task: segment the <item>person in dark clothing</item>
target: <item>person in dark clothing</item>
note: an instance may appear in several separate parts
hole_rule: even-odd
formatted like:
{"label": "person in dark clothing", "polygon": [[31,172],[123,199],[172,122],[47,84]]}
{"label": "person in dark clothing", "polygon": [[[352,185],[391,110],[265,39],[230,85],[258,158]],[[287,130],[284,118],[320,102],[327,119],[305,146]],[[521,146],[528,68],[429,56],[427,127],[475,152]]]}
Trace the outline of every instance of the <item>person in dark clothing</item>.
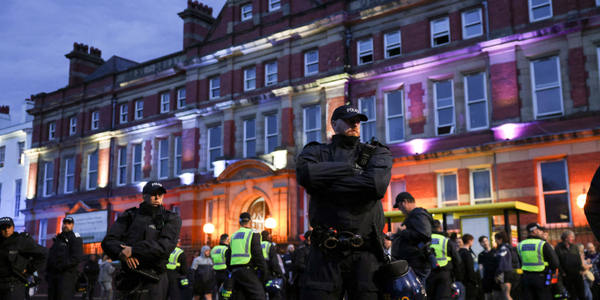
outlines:
{"label": "person in dark clothing", "polygon": [[231,255],[231,251],[229,247],[230,242],[228,234],[221,234],[219,245],[214,247],[211,251],[211,257],[213,261],[213,267],[215,271],[216,290],[218,291],[223,283],[226,281],[229,276],[229,272],[226,265],[230,265]]}
{"label": "person in dark clothing", "polygon": [[293,252],[292,261],[293,268],[292,275],[292,299],[298,299],[301,293],[303,287],[306,280],[306,264],[308,260],[309,253],[311,242],[312,231],[305,231],[303,244],[298,249]]}
{"label": "person in dark clothing", "polygon": [[83,256],[83,246],[82,239],[79,234],[73,232],[74,224],[74,219],[71,217],[64,217],[62,227],[62,232],[53,238],[53,243],[49,251],[49,257],[46,266],[46,282],[48,282],[48,296],[49,300],[68,300],[73,299],[78,275],[77,268]]}
{"label": "person in dark clothing", "polygon": [[441,224],[438,220],[434,220],[432,228],[432,247],[435,251],[437,261],[440,267],[433,269],[426,280],[426,288],[428,299],[437,299],[447,300],[451,299],[452,287],[454,281],[454,268],[461,265],[462,261],[453,243],[449,239],[447,233],[441,231]]}
{"label": "person in dark clothing", "polygon": [[561,276],[563,284],[569,293],[571,299],[585,299],[585,292],[583,278],[580,272],[584,271],[580,253],[576,246],[574,245],[575,237],[574,232],[567,230],[561,234],[561,242],[556,245],[555,249],[559,262],[559,275]]}
{"label": "person in dark clothing", "polygon": [[590,184],[589,190],[587,194],[586,201],[584,207],[584,211],[589,225],[595,235],[596,239],[600,241],[600,166],[595,173]]}
{"label": "person in dark clothing", "polygon": [[496,250],[490,247],[489,239],[485,236],[481,236],[478,240],[483,249],[483,250],[478,256],[478,260],[479,268],[482,279],[481,284],[481,288],[486,300],[490,300],[493,299],[493,289],[495,285],[495,281],[494,277],[495,271],[495,256]]}
{"label": "person in dark clothing", "polygon": [[48,251],[45,247],[38,245],[32,237],[27,233],[19,233],[14,231],[14,223],[11,217],[2,217],[0,220],[0,300],[24,299],[26,294],[25,283],[18,278],[28,278],[41,268],[48,256]]}
{"label": "person in dark clothing", "polygon": [[417,206],[414,197],[405,191],[396,196],[396,200],[393,207],[399,209],[406,217],[404,221],[393,238],[392,245],[392,257],[396,260],[406,260],[425,288],[426,279],[431,271],[431,265],[428,258],[425,253],[425,248],[428,248],[431,242],[431,230],[433,223],[433,219],[426,209]]}
{"label": "person in dark clothing", "polygon": [[268,280],[267,273],[267,266],[262,252],[261,243],[261,237],[259,233],[255,233],[251,228],[252,217],[249,213],[243,211],[239,219],[240,229],[233,234],[230,243],[231,255],[231,259],[228,267],[231,272],[231,279],[233,283],[235,293],[241,293],[246,300],[264,300],[266,296],[264,287]]}
{"label": "person in dark clothing", "polygon": [[550,274],[554,274],[559,266],[558,259],[552,246],[542,238],[545,228],[536,223],[529,223],[527,227],[528,236],[526,240],[521,241],[517,247],[518,253],[523,263],[522,269],[524,274],[521,281],[522,289],[522,299],[545,300],[554,298],[551,291],[551,282],[547,279]]}
{"label": "person in dark clothing", "polygon": [[[283,271],[279,265],[279,259],[277,255],[276,250],[272,242],[272,237],[268,231],[264,229],[261,233],[262,240],[261,245],[263,253],[267,266],[267,273],[268,279],[284,278]],[[269,293],[269,300],[277,300],[281,299],[280,293]]]}
{"label": "person in dark clothing", "polygon": [[513,254],[512,247],[509,243],[510,239],[508,235],[504,230],[495,234],[496,245],[497,245],[495,257],[495,276],[494,276],[496,283],[495,289],[496,299],[512,300],[510,293],[512,284],[515,283],[515,278],[513,270]]}
{"label": "person in dark clothing", "polygon": [[184,251],[180,247],[179,240],[175,249],[170,255],[167,266],[167,276],[169,283],[167,295],[167,299],[174,300],[180,300],[182,297],[182,292],[185,287],[187,292],[188,285],[182,287],[181,281],[187,277],[188,272],[187,263],[187,259]]}
{"label": "person in dark clothing", "polygon": [[471,249],[471,247],[473,244],[474,240],[473,236],[469,234],[462,235],[463,247],[459,250],[459,254],[463,263],[461,267],[463,275],[462,283],[464,284],[466,290],[465,297],[466,300],[476,299],[479,286],[481,278],[477,270],[475,270],[475,255]]}
{"label": "person in dark clothing", "polygon": [[[339,299],[346,291],[350,300],[361,299],[376,299],[378,290],[373,280],[374,274],[385,259],[379,247],[383,233],[384,219],[381,201],[385,194],[391,178],[392,158],[390,149],[373,139],[367,144],[360,143],[360,123],[369,119],[357,109],[348,105],[335,108],[331,118],[331,125],[335,133],[330,144],[323,144],[312,142],[306,145],[296,161],[297,181],[311,197],[309,205],[309,221],[313,229],[311,249],[307,267],[307,279],[302,291],[301,299]],[[331,237],[340,238],[346,242],[333,242],[326,247],[324,242]],[[353,245],[350,240],[357,241]]]}
{"label": "person in dark clothing", "polygon": [[211,250],[209,246],[206,245],[202,247],[200,256],[196,257],[192,263],[192,268],[194,276],[193,293],[194,300],[198,300],[210,297],[212,292],[214,291],[215,284],[215,280],[214,263],[211,257]]}
{"label": "person in dark clothing", "polygon": [[82,299],[86,300],[85,299],[86,294],[89,298],[89,300],[93,300],[96,285],[100,271],[100,266],[98,262],[97,256],[95,254],[91,254],[85,262],[83,270],[86,277],[88,281],[88,287],[84,294]]}
{"label": "person in dark clothing", "polygon": [[[166,274],[168,259],[175,248],[177,244],[182,222],[180,217],[175,213],[165,209],[162,204],[166,191],[160,182],[150,181],[144,186],[142,193],[143,202],[137,207],[130,208],[120,215],[108,232],[101,244],[103,251],[113,260],[121,260],[122,280],[117,286],[120,293],[129,298],[136,297],[140,299],[158,299],[163,300],[167,298],[168,279]],[[151,280],[142,274],[151,274],[160,278],[158,282]]]}

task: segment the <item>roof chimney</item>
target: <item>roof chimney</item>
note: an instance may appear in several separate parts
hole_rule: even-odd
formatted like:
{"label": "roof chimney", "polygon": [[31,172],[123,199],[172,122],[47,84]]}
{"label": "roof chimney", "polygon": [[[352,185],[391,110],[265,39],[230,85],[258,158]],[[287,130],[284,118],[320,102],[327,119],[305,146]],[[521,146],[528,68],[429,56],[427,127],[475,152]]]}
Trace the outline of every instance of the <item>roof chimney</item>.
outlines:
{"label": "roof chimney", "polygon": [[34,107],[34,103],[33,101],[29,99],[25,99],[22,106],[21,115],[21,123],[24,123],[29,122],[33,120],[33,116],[28,114],[27,111],[28,110],[33,108]]}
{"label": "roof chimney", "polygon": [[198,2],[198,1],[187,0],[188,7],[182,12],[178,14],[184,21],[184,49],[189,46],[202,42],[207,35],[212,25],[214,24],[215,20],[212,16],[213,8]]}
{"label": "roof chimney", "polygon": [[10,107],[8,106],[0,106],[0,128],[5,128],[10,126],[11,124],[11,118],[9,113],[10,111]]}
{"label": "roof chimney", "polygon": [[88,53],[88,45],[74,43],[72,51],[64,56],[70,60],[69,79],[69,85],[74,85],[83,82],[85,78],[91,74],[105,62],[101,57],[101,51],[93,47],[90,48]]}

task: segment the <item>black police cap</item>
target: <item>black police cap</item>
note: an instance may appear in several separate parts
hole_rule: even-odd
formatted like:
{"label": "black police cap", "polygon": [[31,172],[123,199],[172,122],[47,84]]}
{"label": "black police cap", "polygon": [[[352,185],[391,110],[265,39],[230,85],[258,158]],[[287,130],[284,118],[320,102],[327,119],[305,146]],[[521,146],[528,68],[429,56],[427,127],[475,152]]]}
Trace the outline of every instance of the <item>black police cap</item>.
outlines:
{"label": "black police cap", "polygon": [[333,112],[331,120],[346,119],[356,116],[359,116],[361,121],[364,122],[368,120],[367,116],[363,114],[361,114],[359,110],[349,105],[345,105],[337,108]]}

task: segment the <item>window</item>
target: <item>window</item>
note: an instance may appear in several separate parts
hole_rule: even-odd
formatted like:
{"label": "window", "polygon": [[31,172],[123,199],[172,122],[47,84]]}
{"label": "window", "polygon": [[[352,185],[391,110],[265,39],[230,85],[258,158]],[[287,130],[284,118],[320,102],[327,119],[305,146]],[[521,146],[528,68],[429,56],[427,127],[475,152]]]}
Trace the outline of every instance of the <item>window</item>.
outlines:
{"label": "window", "polygon": [[365,40],[360,41],[357,43],[358,53],[358,65],[362,65],[364,64],[371,63],[373,60],[373,40],[374,39],[370,38]]}
{"label": "window", "polygon": [[21,193],[22,191],[22,179],[19,179],[15,180],[15,210],[14,215],[15,217],[19,217],[20,211]]}
{"label": "window", "polygon": [[462,13],[463,35],[463,39],[467,39],[483,35],[482,16],[482,12],[481,8]]}
{"label": "window", "polygon": [[135,102],[135,120],[143,118],[143,100],[139,100]]}
{"label": "window", "polygon": [[64,189],[64,193],[72,193],[74,189],[74,181],[75,167],[75,163],[73,158],[66,158],[65,161],[65,174]]}
{"label": "window", "polygon": [[0,168],[4,167],[5,163],[5,151],[6,147],[5,146],[1,146],[0,149]]}
{"label": "window", "polygon": [[213,201],[211,200],[207,200],[206,203],[206,219],[208,223],[212,223],[213,219],[212,217],[213,215]]}
{"label": "window", "polygon": [[122,185],[126,184],[126,174],[127,154],[127,147],[123,147],[118,149],[118,180],[117,185]]}
{"label": "window", "polygon": [[47,219],[42,219],[44,220],[39,220],[38,237],[38,244],[40,244],[42,246],[46,246],[47,226]]}
{"label": "window", "polygon": [[174,205],[171,207],[171,211],[178,214],[179,216],[180,214],[180,205]]}
{"label": "window", "polygon": [[376,126],[375,98],[374,96],[362,99],[359,99],[359,112],[367,116],[368,120],[365,122],[361,122],[361,131],[360,129],[361,136],[361,141],[365,142],[369,141],[373,137],[377,137]]}
{"label": "window", "polygon": [[445,17],[435,20],[431,21],[431,29],[432,47],[444,45],[450,43],[450,39],[449,18]]}
{"label": "window", "polygon": [[560,76],[560,69],[558,56],[534,61],[531,62],[531,68],[533,71],[533,76],[531,76],[533,91],[534,109],[535,117],[540,118],[563,114],[563,105]]}
{"label": "window", "polygon": [[267,63],[265,66],[265,81],[267,86],[270,85],[276,84],[278,80],[277,75],[278,69],[277,60],[273,62]]}
{"label": "window", "polygon": [[0,203],[1,203],[2,189],[2,184],[0,181]]}
{"label": "window", "polygon": [[170,101],[170,97],[169,93],[165,93],[161,94],[161,113],[164,113],[169,112]]}
{"label": "window", "polygon": [[168,178],[168,171],[169,149],[169,144],[168,139],[159,140],[159,177],[160,179],[167,178]]}
{"label": "window", "polygon": [[571,208],[569,196],[569,185],[566,161],[564,160],[553,161],[543,162],[539,164],[539,184],[541,191],[540,210],[546,212],[542,216],[542,221],[546,223],[571,223]]}
{"label": "window", "polygon": [[396,142],[400,142],[404,140],[404,125],[403,106],[403,91],[402,90],[398,91],[390,92],[385,94],[386,120],[387,120],[386,125],[387,139],[388,143]]}
{"label": "window", "polygon": [[70,121],[69,135],[74,135],[76,132],[77,119],[76,117],[72,117],[71,116]]}
{"label": "window", "polygon": [[44,176],[44,180],[43,193],[44,197],[50,196],[52,194],[53,190],[53,183],[54,163],[52,162],[47,162],[45,163]]}
{"label": "window", "polygon": [[94,189],[97,187],[98,181],[98,152],[97,152],[89,155],[88,154],[88,159],[87,188],[89,190]]}
{"label": "window", "polygon": [[401,193],[406,191],[406,182],[403,178],[399,180],[391,180],[389,186],[388,195],[389,193],[388,204],[389,202],[388,209],[386,209],[390,211],[394,210],[393,206],[395,203],[395,199],[397,195]]}
{"label": "window", "polygon": [[318,73],[318,50],[314,50],[309,52],[305,53],[305,76],[313,75]]}
{"label": "window", "polygon": [[18,164],[22,165],[23,163],[24,165],[25,153],[24,155],[25,147],[25,142],[23,141],[17,143],[18,153]]}
{"label": "window", "polygon": [[99,111],[96,111],[92,113],[91,128],[93,130],[95,130],[99,128],[99,122],[100,116]]}
{"label": "window", "polygon": [[242,12],[242,21],[248,20],[252,18],[252,4],[250,4],[242,6],[241,10]]}
{"label": "window", "polygon": [[128,104],[122,104],[120,108],[120,123],[127,123],[128,119]]}
{"label": "window", "polygon": [[184,108],[186,105],[186,89],[184,88],[182,88],[177,91],[177,95],[178,100],[177,101],[178,105],[178,109]]}
{"label": "window", "polygon": [[133,164],[132,181],[135,183],[140,182],[142,178],[142,144],[138,144],[133,146]]}
{"label": "window", "polygon": [[312,141],[321,142],[321,107],[318,105],[308,107],[304,108],[304,144],[307,144]]}
{"label": "window", "polygon": [[444,82],[438,82],[434,84],[434,98],[436,118],[436,135],[443,135],[455,133],[454,99],[453,98],[453,80],[449,80]]}
{"label": "window", "polygon": [[54,140],[55,138],[56,123],[55,122],[51,122],[50,124],[49,122],[49,132],[48,139],[50,140]]}
{"label": "window", "polygon": [[529,0],[529,12],[530,22],[534,22],[550,18],[552,17],[552,0]]}
{"label": "window", "polygon": [[485,73],[480,73],[475,75],[465,77],[464,85],[465,85],[467,108],[467,118],[468,130],[476,130],[488,128],[488,106],[487,101],[486,80]]}
{"label": "window", "polygon": [[175,169],[174,171],[175,175],[181,175],[182,173],[182,137],[180,136],[176,136],[175,139]]}
{"label": "window", "polygon": [[257,68],[253,67],[244,70],[244,91],[247,91],[252,90],[256,88],[256,69]]}
{"label": "window", "polygon": [[447,173],[438,173],[438,207],[451,206],[458,205],[458,195],[457,172],[449,172]]}
{"label": "window", "polygon": [[492,181],[490,168],[480,168],[476,169],[470,169],[470,186],[471,204],[481,204],[492,203],[492,187],[491,183]]}
{"label": "window", "polygon": [[269,11],[272,11],[277,10],[281,8],[281,5],[280,0],[269,0]]}
{"label": "window", "polygon": [[596,0],[596,6],[600,6],[600,0]]}
{"label": "window", "polygon": [[244,120],[244,157],[256,157],[256,120],[254,119]]}
{"label": "window", "polygon": [[210,79],[210,99],[212,99],[220,97],[220,77],[217,77]]}
{"label": "window", "polygon": [[402,51],[401,50],[401,35],[400,31],[396,31],[394,32],[388,33],[384,35],[385,58],[389,58],[401,55]]}
{"label": "window", "polygon": [[222,156],[222,151],[221,126],[216,126],[208,129],[208,139],[209,143],[208,156],[208,169],[211,170],[214,168],[212,163],[216,161],[218,157]]}
{"label": "window", "polygon": [[265,117],[265,153],[269,153],[273,152],[278,145],[278,128],[277,115],[270,115]]}

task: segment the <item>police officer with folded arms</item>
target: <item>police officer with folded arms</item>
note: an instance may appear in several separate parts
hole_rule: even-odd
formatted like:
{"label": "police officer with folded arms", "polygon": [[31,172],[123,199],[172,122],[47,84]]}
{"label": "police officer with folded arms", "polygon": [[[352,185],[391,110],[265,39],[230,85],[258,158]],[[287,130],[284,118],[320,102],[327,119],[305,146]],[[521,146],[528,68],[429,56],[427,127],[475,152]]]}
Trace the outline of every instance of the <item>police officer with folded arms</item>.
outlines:
{"label": "police officer with folded arms", "polygon": [[230,242],[228,234],[221,234],[219,245],[215,246],[211,251],[211,257],[213,261],[213,268],[215,272],[216,289],[219,291],[222,284],[226,281],[229,276],[229,272],[227,268],[231,261],[231,251],[229,247]]}
{"label": "police officer with folded arms", "polygon": [[78,275],[77,268],[83,257],[83,244],[82,239],[79,234],[73,232],[74,226],[74,219],[71,217],[64,217],[62,225],[62,232],[53,238],[53,243],[49,251],[49,257],[46,266],[46,280],[48,283],[48,300],[68,300],[73,298]]}
{"label": "police officer with folded arms", "polygon": [[439,220],[434,220],[432,230],[431,240],[432,238],[431,246],[435,251],[437,263],[440,266],[433,269],[427,278],[426,283],[426,287],[428,299],[436,299],[447,300],[451,299],[452,290],[452,286],[454,279],[453,271],[455,266],[457,267],[461,265],[462,261],[457,251],[455,244],[451,242],[446,233],[441,231],[441,224]]}
{"label": "police officer with folded arms", "polygon": [[542,238],[545,228],[537,223],[529,223],[526,228],[528,233],[528,238],[519,243],[517,249],[522,261],[522,266],[523,274],[521,283],[522,287],[522,299],[540,299],[538,300],[552,299],[553,296],[551,291],[552,275],[555,274],[559,266],[558,259],[554,250],[551,245]]}
{"label": "police officer with folded arms", "polygon": [[231,255],[230,265],[228,266],[231,271],[231,278],[233,281],[234,293],[241,293],[246,300],[264,300],[266,296],[264,286],[268,280],[266,264],[263,255],[261,245],[261,234],[254,232],[251,228],[252,221],[250,213],[242,212],[239,218],[240,229],[233,234],[230,241]]}
{"label": "police officer with folded arms", "polygon": [[41,268],[48,256],[48,251],[45,247],[38,245],[32,237],[27,233],[14,232],[14,223],[11,217],[2,217],[0,220],[0,300],[24,299],[26,291],[25,284],[28,278],[36,271]]}
{"label": "police officer with folded arms", "polygon": [[323,144],[312,142],[306,145],[296,161],[297,181],[311,197],[309,207],[309,221],[313,231],[311,238],[312,243],[307,266],[307,277],[301,295],[301,299],[340,299],[345,290],[350,300],[359,299],[377,299],[377,287],[374,281],[374,274],[384,261],[381,237],[384,225],[384,218],[381,200],[385,194],[391,178],[392,158],[390,150],[385,146],[372,139],[366,144],[360,142],[360,123],[369,119],[352,106],[346,105],[335,109],[331,118],[331,127],[335,133],[330,144]]}
{"label": "police officer with folded arms", "polygon": [[160,182],[150,181],[144,187],[142,193],[143,202],[137,207],[130,208],[120,215],[108,232],[101,245],[105,253],[112,259],[121,261],[122,273],[118,278],[123,280],[117,286],[123,297],[130,299],[158,299],[163,300],[167,298],[168,280],[166,272],[168,259],[177,244],[182,222],[180,217],[175,213],[165,209],[162,204],[166,190]]}
{"label": "police officer with folded arms", "polygon": [[[261,246],[263,254],[267,267],[267,275],[269,279],[276,279],[278,278],[283,279],[283,272],[279,264],[279,259],[277,255],[275,247],[272,242],[272,237],[268,231],[265,230],[261,232],[262,241],[261,242]],[[281,299],[280,291],[275,291],[269,292],[269,289],[266,290],[269,296],[269,300],[277,300]],[[281,286],[278,287],[281,288]]]}

